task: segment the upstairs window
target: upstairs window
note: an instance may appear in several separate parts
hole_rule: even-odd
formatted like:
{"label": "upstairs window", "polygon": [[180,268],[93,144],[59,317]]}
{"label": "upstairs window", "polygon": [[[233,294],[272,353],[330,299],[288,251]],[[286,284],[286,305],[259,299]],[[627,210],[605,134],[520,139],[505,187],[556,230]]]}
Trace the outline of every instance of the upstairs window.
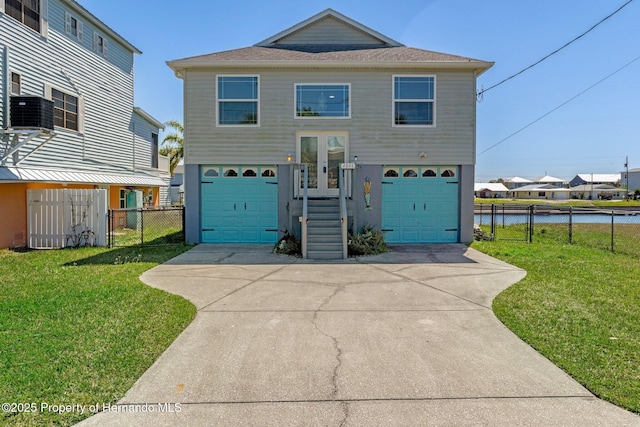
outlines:
{"label": "upstairs window", "polygon": [[312,118],[317,117],[342,118],[350,118],[350,101],[349,99],[350,85],[346,84],[335,85],[331,84],[296,84],[296,117]]}
{"label": "upstairs window", "polygon": [[40,0],[4,0],[5,4],[5,13],[27,26],[40,33]]}
{"label": "upstairs window", "polygon": [[98,33],[94,33],[94,52],[101,56],[105,57],[106,59],[107,55],[107,40],[99,34]]}
{"label": "upstairs window", "polygon": [[20,95],[21,93],[21,75],[13,72],[11,74],[11,94],[14,95]]}
{"label": "upstairs window", "polygon": [[54,105],[54,125],[68,129],[78,131],[78,98],[60,91],[56,89],[52,89],[51,92]]}
{"label": "upstairs window", "polygon": [[394,100],[394,126],[434,126],[435,122],[434,118],[435,102],[435,76],[394,76],[393,94]]}
{"label": "upstairs window", "polygon": [[66,34],[78,40],[78,42],[82,42],[83,38],[83,26],[82,22],[78,20],[73,16],[65,11],[65,28]]}
{"label": "upstairs window", "polygon": [[158,138],[158,134],[156,133],[152,133],[151,136],[151,167],[157,169],[158,167],[159,143]]}
{"label": "upstairs window", "polygon": [[218,76],[217,81],[217,124],[221,126],[259,126],[259,76]]}

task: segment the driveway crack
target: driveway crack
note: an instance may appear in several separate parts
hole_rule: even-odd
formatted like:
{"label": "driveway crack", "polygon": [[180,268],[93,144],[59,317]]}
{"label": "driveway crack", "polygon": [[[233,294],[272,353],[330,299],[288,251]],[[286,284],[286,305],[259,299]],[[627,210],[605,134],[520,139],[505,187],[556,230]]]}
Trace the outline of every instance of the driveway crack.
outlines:
{"label": "driveway crack", "polygon": [[[323,336],[329,338],[332,342],[336,356],[335,357],[336,361],[331,378],[332,390],[329,397],[330,400],[336,400],[338,395],[338,377],[339,371],[342,365],[342,359],[343,351],[340,346],[338,339],[334,336],[322,330],[318,324],[318,314],[322,311],[322,307],[329,303],[337,294],[345,289],[344,285],[335,286],[334,291],[318,307],[314,312],[312,323],[313,323],[315,329]],[[346,414],[345,418],[341,424],[342,426],[345,420],[346,422]]]}

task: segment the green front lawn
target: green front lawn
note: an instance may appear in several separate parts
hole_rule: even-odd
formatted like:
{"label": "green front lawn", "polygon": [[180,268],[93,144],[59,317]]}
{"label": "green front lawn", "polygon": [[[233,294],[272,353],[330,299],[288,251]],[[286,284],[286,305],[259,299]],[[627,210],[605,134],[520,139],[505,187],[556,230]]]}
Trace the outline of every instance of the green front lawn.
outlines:
{"label": "green front lawn", "polygon": [[472,247],[526,270],[528,275],[520,282],[504,291],[494,300],[493,309],[500,320],[526,342],[563,369],[597,396],[640,414],[640,263],[637,257],[556,242],[551,239],[539,239],[532,244],[521,242],[474,242]]}
{"label": "green front lawn", "polygon": [[92,248],[19,252],[0,250],[0,389],[3,403],[35,404],[36,412],[0,412],[0,424],[21,425],[70,425],[88,416],[75,413],[62,415],[41,410],[42,404],[57,405],[92,405],[118,401],[133,384],[193,319],[196,311],[193,305],[182,298],[144,285],[138,278],[145,271],[185,251],[189,246],[114,249]]}

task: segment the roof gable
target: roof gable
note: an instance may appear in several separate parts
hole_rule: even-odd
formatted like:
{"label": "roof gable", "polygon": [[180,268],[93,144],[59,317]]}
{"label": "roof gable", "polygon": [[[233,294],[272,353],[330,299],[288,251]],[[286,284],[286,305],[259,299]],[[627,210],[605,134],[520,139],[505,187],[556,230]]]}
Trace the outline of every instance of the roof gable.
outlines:
{"label": "roof gable", "polygon": [[325,44],[337,45],[341,44],[358,45],[402,46],[402,44],[343,15],[331,9],[327,9],[318,14],[256,44],[263,47],[278,45]]}

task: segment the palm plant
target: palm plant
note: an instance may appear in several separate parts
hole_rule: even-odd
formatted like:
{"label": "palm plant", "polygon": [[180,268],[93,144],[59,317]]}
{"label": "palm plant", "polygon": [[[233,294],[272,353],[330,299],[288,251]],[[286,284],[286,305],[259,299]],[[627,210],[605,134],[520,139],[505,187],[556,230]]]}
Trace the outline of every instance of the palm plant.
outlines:
{"label": "palm plant", "polygon": [[174,129],[174,132],[166,135],[163,140],[159,153],[170,158],[170,172],[172,176],[173,173],[180,160],[184,157],[184,126],[179,122],[175,120],[169,120],[164,124]]}

